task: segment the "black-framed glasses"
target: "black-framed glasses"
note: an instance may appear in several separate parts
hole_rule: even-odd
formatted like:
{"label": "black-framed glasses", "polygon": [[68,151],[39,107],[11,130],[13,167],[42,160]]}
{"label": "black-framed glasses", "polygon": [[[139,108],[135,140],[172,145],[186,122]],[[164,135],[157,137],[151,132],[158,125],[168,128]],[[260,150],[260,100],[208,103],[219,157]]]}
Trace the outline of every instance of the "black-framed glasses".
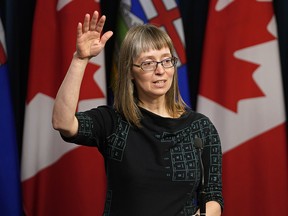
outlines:
{"label": "black-framed glasses", "polygon": [[179,59],[173,56],[171,57],[170,57],[158,62],[159,61],[145,61],[140,64],[141,65],[134,64],[132,65],[140,68],[144,71],[155,71],[157,69],[158,65],[159,64],[160,64],[165,68],[170,68],[176,65],[178,60]]}

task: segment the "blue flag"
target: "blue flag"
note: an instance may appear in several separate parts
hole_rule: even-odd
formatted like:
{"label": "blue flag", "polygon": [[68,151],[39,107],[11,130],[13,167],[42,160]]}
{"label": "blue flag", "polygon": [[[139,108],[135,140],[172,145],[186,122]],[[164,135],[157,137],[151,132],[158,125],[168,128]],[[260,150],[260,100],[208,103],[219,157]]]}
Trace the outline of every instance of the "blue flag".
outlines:
{"label": "blue flag", "polygon": [[0,88],[0,98],[1,102],[0,121],[0,189],[0,216],[17,216],[22,214],[21,203],[19,163],[18,154],[16,135],[12,105],[8,73],[6,61],[4,33],[1,21],[0,19]]}

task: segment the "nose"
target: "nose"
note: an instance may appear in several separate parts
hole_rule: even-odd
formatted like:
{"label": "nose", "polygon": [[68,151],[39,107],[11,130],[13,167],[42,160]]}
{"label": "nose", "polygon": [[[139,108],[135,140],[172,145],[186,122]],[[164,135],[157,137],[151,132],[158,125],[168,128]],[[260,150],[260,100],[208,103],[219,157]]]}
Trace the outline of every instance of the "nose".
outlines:
{"label": "nose", "polygon": [[155,70],[155,74],[163,74],[165,72],[165,68],[162,66],[161,62],[157,62],[156,69]]}

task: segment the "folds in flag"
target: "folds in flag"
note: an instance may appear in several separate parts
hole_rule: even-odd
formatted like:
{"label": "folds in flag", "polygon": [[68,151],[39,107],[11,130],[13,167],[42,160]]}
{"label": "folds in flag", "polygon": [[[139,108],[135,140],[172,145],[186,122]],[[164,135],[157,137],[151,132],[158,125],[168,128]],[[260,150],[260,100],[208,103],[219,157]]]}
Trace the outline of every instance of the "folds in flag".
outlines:
{"label": "folds in flag", "polygon": [[272,1],[253,1],[249,0],[235,1],[222,1],[212,0],[210,3],[204,47],[200,86],[197,110],[209,116],[215,124],[221,136],[223,151],[223,191],[225,202],[224,215],[230,216],[255,215],[288,214],[287,205],[288,201],[287,144],[285,129],[286,121],[284,107],[281,71],[280,67],[276,24],[273,9]]}
{"label": "folds in flag", "polygon": [[[77,24],[83,21],[86,13],[92,14],[94,10],[100,11],[99,1],[85,1],[77,0],[71,1],[37,0],[34,19],[28,87],[25,116],[22,161],[22,174],[21,172],[25,215],[30,216],[35,215],[40,216],[75,215],[79,216],[102,215],[104,207],[106,188],[106,183],[103,158],[96,148],[82,147],[64,142],[57,131],[53,130],[51,122],[53,105],[56,94],[66,73],[75,50]],[[78,109],[85,110],[106,104],[106,86],[104,60],[104,53],[90,60],[85,73],[80,94]]]}

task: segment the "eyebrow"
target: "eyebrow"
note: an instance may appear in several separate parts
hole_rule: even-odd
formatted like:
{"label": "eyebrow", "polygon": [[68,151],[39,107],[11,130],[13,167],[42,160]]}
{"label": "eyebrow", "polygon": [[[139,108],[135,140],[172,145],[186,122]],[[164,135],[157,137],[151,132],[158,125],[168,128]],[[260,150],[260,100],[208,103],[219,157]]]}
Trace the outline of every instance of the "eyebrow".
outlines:
{"label": "eyebrow", "polygon": [[[141,61],[145,61],[147,59],[151,58],[152,59],[156,59],[156,57],[152,55],[148,55],[150,56],[145,56],[139,59]],[[172,54],[170,53],[166,53],[162,55],[161,54],[160,58],[166,57],[170,58],[168,57],[172,57]]]}

